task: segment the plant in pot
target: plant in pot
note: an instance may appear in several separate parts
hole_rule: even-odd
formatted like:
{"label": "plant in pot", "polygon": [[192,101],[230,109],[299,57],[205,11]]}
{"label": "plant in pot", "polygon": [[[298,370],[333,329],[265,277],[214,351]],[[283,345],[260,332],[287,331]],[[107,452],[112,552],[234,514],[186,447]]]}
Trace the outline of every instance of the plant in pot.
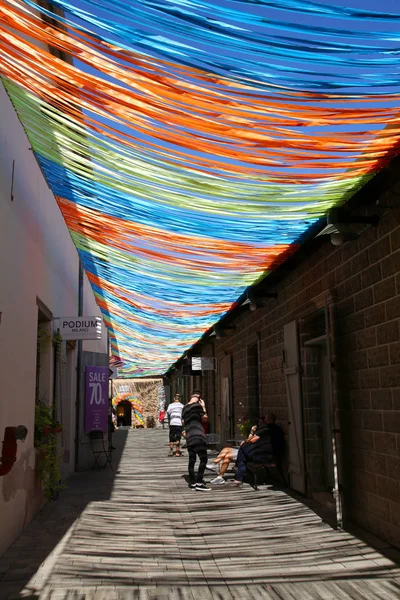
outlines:
{"label": "plant in pot", "polygon": [[43,490],[46,498],[51,499],[57,499],[61,486],[61,481],[59,465],[59,452],[57,446],[57,436],[62,430],[62,425],[58,421],[54,419],[53,411],[53,407],[41,402],[36,402],[35,407],[35,425],[34,440],[35,446],[38,450],[38,471]]}
{"label": "plant in pot", "polygon": [[253,422],[246,416],[244,416],[238,419],[237,428],[242,436],[246,438],[249,436],[251,428],[253,424]]}

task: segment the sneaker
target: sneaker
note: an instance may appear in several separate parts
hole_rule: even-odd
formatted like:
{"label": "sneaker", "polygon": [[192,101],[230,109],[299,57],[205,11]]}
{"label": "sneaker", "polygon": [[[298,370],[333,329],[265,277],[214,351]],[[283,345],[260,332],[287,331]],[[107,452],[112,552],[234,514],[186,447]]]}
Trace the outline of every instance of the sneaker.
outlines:
{"label": "sneaker", "polygon": [[202,483],[197,483],[195,486],[196,491],[211,491],[211,488],[208,487]]}
{"label": "sneaker", "polygon": [[237,487],[240,487],[243,483],[243,481],[235,480],[233,480],[233,484]]}
{"label": "sneaker", "polygon": [[217,470],[217,465],[212,463],[207,463],[206,468],[208,470],[216,472]]}
{"label": "sneaker", "polygon": [[221,476],[217,476],[217,477],[210,481],[210,484],[217,485],[224,484],[226,483],[225,479]]}
{"label": "sneaker", "polygon": [[183,454],[182,452],[176,452],[175,455],[176,457],[180,457],[184,455]]}
{"label": "sneaker", "polygon": [[174,453],[171,449],[168,454],[169,457],[174,456]]}
{"label": "sneaker", "polygon": [[196,483],[189,483],[188,486],[191,489],[196,489],[197,485]]}

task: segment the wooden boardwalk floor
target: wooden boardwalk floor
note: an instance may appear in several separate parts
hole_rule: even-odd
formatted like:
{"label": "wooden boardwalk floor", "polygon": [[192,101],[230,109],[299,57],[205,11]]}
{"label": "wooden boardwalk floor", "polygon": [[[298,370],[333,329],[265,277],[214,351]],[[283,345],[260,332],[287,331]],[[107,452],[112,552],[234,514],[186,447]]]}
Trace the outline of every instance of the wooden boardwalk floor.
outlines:
{"label": "wooden boardwalk floor", "polygon": [[400,567],[392,560],[350,533],[334,531],[306,506],[282,491],[263,486],[257,492],[246,484],[239,490],[228,484],[203,493],[190,490],[185,481],[187,458],[168,457],[167,430],[136,430],[115,432],[115,444],[119,447],[115,459],[115,469],[75,474],[58,500],[47,505],[0,560],[0,600],[16,598],[82,600],[112,600],[116,599],[149,600],[227,600],[231,599],[284,600],[344,599],[363,600],[398,600],[400,596]]}

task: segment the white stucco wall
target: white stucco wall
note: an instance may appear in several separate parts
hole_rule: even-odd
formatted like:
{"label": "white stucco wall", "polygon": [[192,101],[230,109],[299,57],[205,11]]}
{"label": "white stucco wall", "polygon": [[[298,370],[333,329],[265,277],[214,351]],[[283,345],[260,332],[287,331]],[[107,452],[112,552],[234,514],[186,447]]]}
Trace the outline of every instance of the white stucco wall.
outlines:
{"label": "white stucco wall", "polygon": [[[0,310],[1,314],[0,331],[0,441],[4,438],[4,427],[22,424],[28,427],[28,437],[24,443],[18,443],[18,458],[10,474],[0,477],[0,555],[18,535],[38,508],[41,499],[34,481],[35,452],[33,446],[37,332],[38,297],[55,316],[73,316],[78,314],[78,256],[56,202],[44,179],[33,154],[28,140],[4,89],[0,82]],[[75,387],[75,371],[76,351],[70,353],[70,363],[65,386],[67,397],[63,407],[64,415],[69,409],[71,413],[67,415],[69,444],[73,450]],[[100,314],[87,278],[84,287],[84,314],[89,316]],[[107,337],[104,330],[102,341],[84,342],[83,349],[97,352],[107,352]],[[73,468],[73,456],[67,456],[63,469],[64,475]],[[13,160],[15,160],[13,202],[11,198],[11,177]]]}

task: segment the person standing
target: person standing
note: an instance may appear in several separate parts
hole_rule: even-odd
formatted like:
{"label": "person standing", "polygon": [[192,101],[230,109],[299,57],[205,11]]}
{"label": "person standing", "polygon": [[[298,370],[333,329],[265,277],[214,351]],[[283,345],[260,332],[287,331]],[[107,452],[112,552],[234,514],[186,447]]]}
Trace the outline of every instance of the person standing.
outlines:
{"label": "person standing", "polygon": [[165,429],[165,410],[160,410],[159,413],[159,421],[162,425],[162,428]]}
{"label": "person standing", "polygon": [[[182,452],[180,450],[180,442],[182,434],[182,417],[183,405],[181,402],[180,394],[175,394],[173,402],[169,405],[167,411],[167,415],[169,422],[169,437],[170,447],[169,456],[182,456]],[[175,451],[173,450],[175,445]]]}
{"label": "person standing", "polygon": [[[189,483],[189,487],[198,491],[210,491],[210,488],[204,485],[203,478],[207,462],[207,453],[206,436],[204,432],[203,423],[208,420],[205,404],[201,397],[201,391],[195,389],[189,402],[184,408],[182,414],[182,419],[185,429],[187,447],[189,459],[188,465]],[[195,466],[197,455],[200,461],[196,478],[195,474]]]}

